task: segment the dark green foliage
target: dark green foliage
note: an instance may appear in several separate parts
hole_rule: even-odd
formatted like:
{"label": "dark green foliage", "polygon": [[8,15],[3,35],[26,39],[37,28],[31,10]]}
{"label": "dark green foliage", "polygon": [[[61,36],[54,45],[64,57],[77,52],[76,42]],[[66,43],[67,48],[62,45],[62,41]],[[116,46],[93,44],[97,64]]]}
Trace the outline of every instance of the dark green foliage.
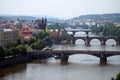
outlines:
{"label": "dark green foliage", "polygon": [[42,30],[39,34],[38,40],[39,39],[43,39],[48,36],[49,36],[49,33],[44,30]]}
{"label": "dark green foliage", "polygon": [[16,45],[20,45],[21,43],[21,39],[19,38],[18,37]]}
{"label": "dark green foliage", "polygon": [[4,57],[4,50],[0,45],[0,59]]}
{"label": "dark green foliage", "polygon": [[29,45],[29,46],[35,42],[36,40],[33,38],[29,39],[31,40],[25,40],[27,39],[23,40],[23,44],[25,45]]}
{"label": "dark green foliage", "polygon": [[11,55],[15,56],[20,53],[19,52],[18,48],[14,47],[10,48],[10,53]]}
{"label": "dark green foliage", "polygon": [[15,43],[8,43],[5,48],[11,49],[9,48],[13,47],[16,47],[18,45]]}
{"label": "dark green foliage", "polygon": [[33,49],[37,49],[37,43],[33,43],[32,45],[31,43],[31,48]]}
{"label": "dark green foliage", "polygon": [[50,38],[51,37],[46,36],[48,37],[46,37],[43,39],[45,43],[45,45],[52,45],[53,42],[52,41]]}
{"label": "dark green foliage", "polygon": [[19,54],[24,55],[26,55],[26,51],[27,51],[26,47],[22,45],[20,45],[16,47]]}
{"label": "dark green foliage", "polygon": [[32,37],[29,41],[28,45],[29,45],[33,44],[36,40],[33,38]]}
{"label": "dark green foliage", "polygon": [[47,26],[49,27],[47,28],[52,29],[58,29],[58,31],[64,27],[60,24],[56,23],[53,24]]}
{"label": "dark green foliage", "polygon": [[112,76],[111,80],[115,80]]}
{"label": "dark green foliage", "polygon": [[116,76],[116,79],[112,78],[110,79],[113,80],[120,80],[120,74],[119,72]]}
{"label": "dark green foliage", "polygon": [[32,44],[31,46],[33,49],[40,50],[44,48],[45,46],[45,44],[43,40],[38,40],[38,41]]}
{"label": "dark green foliage", "polygon": [[10,49],[4,49],[4,54],[5,56],[3,57],[7,56],[7,57],[11,56],[12,52],[11,54]]}
{"label": "dark green foliage", "polygon": [[6,57],[12,56],[13,58],[13,56],[22,55],[26,55],[26,51],[27,51],[25,46],[21,45],[16,46],[18,47],[5,48],[4,50],[1,46],[0,49],[0,59],[2,59]]}
{"label": "dark green foliage", "polygon": [[120,80],[120,73],[118,73],[116,77],[116,80]]}
{"label": "dark green foliage", "polygon": [[112,26],[102,26],[96,27],[98,26],[93,26],[92,28],[92,32],[96,34],[98,34],[102,33],[102,35],[107,36],[116,36],[120,37],[120,27]]}
{"label": "dark green foliage", "polygon": [[30,42],[34,42],[34,43],[31,44],[31,47],[32,49],[41,50],[46,46],[48,45],[52,45],[52,40],[50,38],[49,33],[44,30],[43,30],[41,31],[40,31],[36,37],[37,39],[36,38],[35,42],[33,40]]}

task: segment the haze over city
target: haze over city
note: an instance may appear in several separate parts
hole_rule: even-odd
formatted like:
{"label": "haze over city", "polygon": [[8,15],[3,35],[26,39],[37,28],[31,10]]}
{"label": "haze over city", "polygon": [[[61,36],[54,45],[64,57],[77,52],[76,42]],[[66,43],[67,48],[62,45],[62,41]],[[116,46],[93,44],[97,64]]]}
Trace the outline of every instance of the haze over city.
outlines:
{"label": "haze over city", "polygon": [[120,13],[120,4],[119,6],[120,1],[118,0],[0,0],[0,14],[18,15],[39,15],[52,16],[58,18],[71,18],[82,15],[89,14],[96,14],[113,13]]}

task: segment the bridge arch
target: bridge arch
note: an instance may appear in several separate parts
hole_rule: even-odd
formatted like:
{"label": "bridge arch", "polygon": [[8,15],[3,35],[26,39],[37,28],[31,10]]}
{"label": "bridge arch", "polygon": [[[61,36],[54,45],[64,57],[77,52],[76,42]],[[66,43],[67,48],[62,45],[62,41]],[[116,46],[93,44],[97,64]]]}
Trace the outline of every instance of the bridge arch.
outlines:
{"label": "bridge arch", "polygon": [[85,44],[85,40],[83,39],[76,39],[75,42],[75,44]]}
{"label": "bridge arch", "polygon": [[81,31],[67,31],[67,33],[74,35],[79,34],[80,35],[84,35],[85,36],[91,34],[91,32]]}
{"label": "bridge arch", "polygon": [[93,39],[94,40],[98,41],[96,42],[93,44],[97,44],[97,42],[100,43],[97,45],[102,44],[102,39],[100,38],[94,37],[96,38],[89,38],[89,40],[88,40],[91,45],[92,43]]}
{"label": "bridge arch", "polygon": [[82,31],[77,31],[76,34],[80,34],[81,36],[81,34],[86,35],[86,32]]}
{"label": "bridge arch", "polygon": [[78,62],[81,61],[79,62],[84,61],[82,62],[87,61],[89,62],[90,60],[91,62],[96,61],[94,62],[98,61],[99,63],[100,58],[94,55],[86,54],[73,54],[75,55],[70,55],[69,57],[69,61],[72,60],[73,61],[74,60]]}
{"label": "bridge arch", "polygon": [[117,40],[112,38],[109,38],[105,40],[105,44],[108,45],[117,45]]}
{"label": "bridge arch", "polygon": [[101,45],[101,40],[95,38],[93,39],[90,40],[90,45]]}
{"label": "bridge arch", "polygon": [[69,31],[67,33],[71,35],[74,33]]}

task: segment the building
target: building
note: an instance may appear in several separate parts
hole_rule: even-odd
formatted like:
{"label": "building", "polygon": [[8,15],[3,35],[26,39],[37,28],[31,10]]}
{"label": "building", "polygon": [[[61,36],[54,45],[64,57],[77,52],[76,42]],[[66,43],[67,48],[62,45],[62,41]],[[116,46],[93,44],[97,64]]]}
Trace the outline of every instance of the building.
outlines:
{"label": "building", "polygon": [[42,30],[46,30],[47,23],[47,19],[45,18],[46,19],[42,18],[42,20],[38,19],[37,18],[34,22],[33,20],[33,24],[34,28]]}
{"label": "building", "polygon": [[53,37],[58,37],[58,33],[54,28],[52,32],[50,32],[50,36]]}
{"label": "building", "polygon": [[7,29],[1,28],[0,31],[0,46],[4,46],[3,47],[8,45],[10,43],[15,43],[17,41],[18,35],[18,31],[17,30]]}
{"label": "building", "polygon": [[25,25],[24,25],[20,31],[19,29],[19,36],[24,39],[28,40],[32,38],[33,36],[32,37],[32,32],[29,26]]}
{"label": "building", "polygon": [[61,29],[59,33],[60,38],[61,37],[65,37],[67,35],[67,31],[65,29]]}
{"label": "building", "polygon": [[120,22],[114,22],[114,24],[113,22],[114,26],[120,26]]}
{"label": "building", "polygon": [[89,27],[94,26],[97,24],[93,21],[85,21],[85,25],[88,25]]}
{"label": "building", "polygon": [[22,23],[18,18],[14,23],[14,25],[18,30],[22,28]]}

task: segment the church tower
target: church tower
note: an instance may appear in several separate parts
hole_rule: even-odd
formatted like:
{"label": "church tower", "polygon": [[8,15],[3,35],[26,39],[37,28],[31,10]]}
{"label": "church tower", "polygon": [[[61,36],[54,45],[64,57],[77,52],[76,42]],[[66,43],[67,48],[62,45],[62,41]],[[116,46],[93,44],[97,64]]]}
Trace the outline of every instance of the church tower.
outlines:
{"label": "church tower", "polygon": [[47,23],[47,19],[45,18],[40,19],[42,20],[37,19],[39,20],[35,20],[34,25],[37,29],[44,30],[46,30]]}

